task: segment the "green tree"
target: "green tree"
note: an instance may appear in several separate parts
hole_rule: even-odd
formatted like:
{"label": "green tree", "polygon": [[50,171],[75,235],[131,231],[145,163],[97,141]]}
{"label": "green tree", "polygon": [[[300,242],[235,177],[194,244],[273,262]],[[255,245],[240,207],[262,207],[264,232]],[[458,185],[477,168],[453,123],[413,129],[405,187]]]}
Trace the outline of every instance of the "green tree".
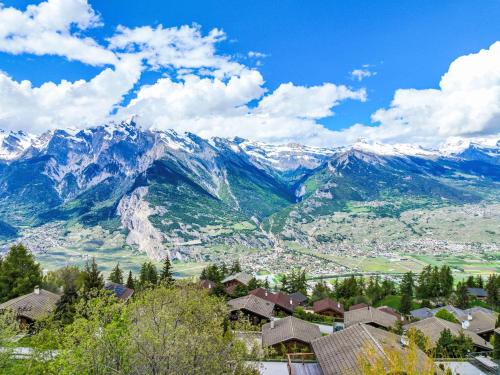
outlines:
{"label": "green tree", "polygon": [[448,329],[444,329],[441,333],[436,345],[436,357],[439,358],[450,358],[452,355],[454,341],[453,336],[450,330]]}
{"label": "green tree", "polygon": [[453,313],[452,313],[445,309],[440,309],[435,315],[435,317],[452,322],[457,323],[459,322]]}
{"label": "green tree", "polygon": [[313,302],[319,300],[330,297],[331,292],[327,285],[325,281],[320,281],[322,282],[317,282],[314,286],[312,291],[312,295],[311,299]]}
{"label": "green tree", "polygon": [[5,374],[9,374],[9,370],[5,370],[13,364],[12,355],[12,342],[15,337],[20,334],[24,333],[16,319],[16,315],[14,311],[6,310],[0,313],[0,348],[3,348],[0,351],[0,372]]}
{"label": "green tree", "polygon": [[456,287],[456,290],[455,294],[456,298],[456,302],[455,303],[458,308],[464,309],[468,307],[469,301],[468,288],[466,284],[462,282],[459,282]]}
{"label": "green tree", "polygon": [[451,294],[453,290],[454,280],[451,269],[448,265],[443,265],[440,270],[439,276],[440,282],[440,295],[444,297],[449,297]]}
{"label": "green tree", "polygon": [[170,286],[174,285],[175,280],[174,280],[171,262],[168,256],[169,255],[167,255],[163,262],[163,266],[160,277],[160,281],[165,284],[165,285]]}
{"label": "green tree", "polygon": [[78,291],[83,285],[84,274],[80,268],[76,266],[66,266],[61,268],[47,272],[47,274],[43,276],[42,287],[47,290],[51,291],[55,293],[59,293],[62,288],[63,292],[66,288],[72,287]]}
{"label": "green tree", "polygon": [[6,301],[15,297],[33,292],[35,286],[42,284],[42,272],[39,264],[35,262],[34,258],[30,251],[22,244],[17,244],[12,246],[7,254],[1,263],[0,272],[0,302]]}
{"label": "green tree", "polygon": [[123,271],[120,269],[119,264],[118,262],[111,272],[109,276],[109,281],[119,284],[123,284]]}
{"label": "green tree", "polygon": [[85,266],[83,280],[83,290],[87,299],[91,292],[102,289],[104,286],[104,280],[103,276],[99,270],[94,256],[91,262],[87,261]]}
{"label": "green tree", "polygon": [[401,282],[400,289],[402,297],[401,298],[400,312],[404,314],[408,314],[411,310],[413,297],[414,283],[413,278],[413,274],[410,270],[410,272],[404,274],[403,278]]}
{"label": "green tree", "polygon": [[75,285],[70,284],[64,288],[63,294],[58,302],[56,306],[55,313],[55,318],[65,325],[72,323],[76,312],[76,304],[78,300],[78,294]]}
{"label": "green tree", "polygon": [[232,264],[230,270],[230,272],[231,274],[235,274],[243,271],[242,270],[239,260],[235,260]]}
{"label": "green tree", "polygon": [[494,308],[498,308],[500,305],[500,275],[490,274],[488,278],[488,280],[485,287],[487,294],[487,302]]}
{"label": "green tree", "polygon": [[493,338],[493,345],[494,349],[492,355],[494,359],[500,359],[500,333],[495,332]]}
{"label": "green tree", "polygon": [[132,272],[130,269],[126,284],[126,287],[131,289],[135,289],[135,283]]}
{"label": "green tree", "polygon": [[140,275],[140,281],[141,287],[145,287],[157,285],[158,281],[158,275],[156,267],[153,263],[149,262],[144,262],[141,268]]}

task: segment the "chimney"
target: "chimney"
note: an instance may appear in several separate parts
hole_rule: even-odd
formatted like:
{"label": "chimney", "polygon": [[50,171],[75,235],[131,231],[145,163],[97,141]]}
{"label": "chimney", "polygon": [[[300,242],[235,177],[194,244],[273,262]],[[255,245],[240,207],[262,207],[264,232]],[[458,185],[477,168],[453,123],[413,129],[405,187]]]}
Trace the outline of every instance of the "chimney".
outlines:
{"label": "chimney", "polygon": [[40,289],[38,285],[36,285],[34,289],[34,293],[38,295],[40,294]]}
{"label": "chimney", "polygon": [[402,316],[400,318],[402,322],[405,320],[404,316],[400,315]]}
{"label": "chimney", "polygon": [[470,321],[473,319],[472,315],[469,313],[467,317],[467,320]]}
{"label": "chimney", "polygon": [[337,302],[337,308],[340,309],[340,307],[341,307],[339,302]]}
{"label": "chimney", "polygon": [[268,291],[266,289],[265,294],[266,298],[268,295]]}
{"label": "chimney", "polygon": [[469,321],[466,320],[462,322],[462,328],[464,329],[468,329],[470,325]]}
{"label": "chimney", "polygon": [[275,328],[275,322],[274,317],[271,317],[270,324],[270,328],[273,329]]}
{"label": "chimney", "polygon": [[289,302],[291,306],[292,304],[293,306],[293,301],[291,298]]}

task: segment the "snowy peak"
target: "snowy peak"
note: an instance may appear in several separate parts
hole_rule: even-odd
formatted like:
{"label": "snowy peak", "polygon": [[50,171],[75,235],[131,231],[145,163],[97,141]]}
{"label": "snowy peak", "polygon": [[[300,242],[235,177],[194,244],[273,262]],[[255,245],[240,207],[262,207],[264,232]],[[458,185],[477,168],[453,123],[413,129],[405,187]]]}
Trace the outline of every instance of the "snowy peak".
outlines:
{"label": "snowy peak", "polygon": [[3,130],[0,130],[0,160],[8,160],[6,161],[14,160],[18,158],[31,146],[32,146],[36,139],[36,137],[21,131],[14,132],[14,131],[7,132]]}
{"label": "snowy peak", "polygon": [[408,156],[429,157],[440,156],[438,151],[426,149],[418,145],[408,144],[384,144],[376,142],[369,142],[365,140],[361,140],[356,143],[349,148],[351,148],[359,151],[371,153],[382,156]]}

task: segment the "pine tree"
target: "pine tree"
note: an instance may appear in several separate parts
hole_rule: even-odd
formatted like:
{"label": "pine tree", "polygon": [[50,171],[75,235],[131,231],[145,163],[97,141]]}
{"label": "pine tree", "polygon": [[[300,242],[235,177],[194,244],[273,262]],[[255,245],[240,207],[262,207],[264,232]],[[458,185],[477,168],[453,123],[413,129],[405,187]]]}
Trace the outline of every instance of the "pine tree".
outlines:
{"label": "pine tree", "polygon": [[493,337],[493,347],[494,347],[492,355],[494,359],[500,359],[500,333],[495,332]]}
{"label": "pine tree", "polygon": [[445,297],[449,297],[451,294],[453,290],[454,279],[452,273],[451,269],[448,265],[443,265],[441,268],[439,278],[440,276],[440,288],[441,296]]}
{"label": "pine tree", "polygon": [[484,283],[483,279],[481,275],[477,275],[475,282],[476,287],[480,288],[484,288]]}
{"label": "pine tree", "polygon": [[15,297],[33,292],[35,286],[42,284],[42,272],[39,264],[35,262],[34,258],[30,251],[22,244],[18,244],[12,246],[7,254],[4,258],[1,264],[0,275],[0,302],[6,301]]}
{"label": "pine tree", "polygon": [[458,308],[463,309],[467,308],[469,303],[468,288],[466,284],[467,283],[460,282],[457,284],[456,291],[456,304]]}
{"label": "pine tree", "polygon": [[84,271],[83,284],[84,293],[88,296],[89,292],[93,290],[98,290],[104,288],[104,281],[103,277],[101,273],[98,269],[98,267],[94,256],[91,263],[87,260]]}
{"label": "pine tree", "polygon": [[78,294],[74,284],[70,284],[64,288],[63,294],[58,302],[56,306],[55,313],[56,318],[61,321],[62,325],[72,324],[76,310],[75,305],[78,299]]}
{"label": "pine tree", "polygon": [[123,284],[123,273],[119,266],[119,263],[117,263],[117,264],[110,274],[109,279],[112,282],[119,284]]}
{"label": "pine tree", "polygon": [[266,276],[263,287],[267,290],[271,289],[270,288],[270,286],[268,278]]}
{"label": "pine tree", "polygon": [[404,314],[408,314],[411,310],[413,295],[413,288],[414,290],[413,281],[413,273],[410,271],[404,275],[400,287],[402,296],[401,301],[400,311]]}
{"label": "pine tree", "polygon": [[242,272],[241,266],[239,260],[235,260],[237,261],[234,261],[231,267],[230,272],[231,274],[235,274],[241,272]]}
{"label": "pine tree", "polygon": [[140,275],[140,283],[141,287],[144,287],[157,285],[158,281],[158,276],[157,271],[155,265],[150,262],[144,262],[141,268]]}
{"label": "pine tree", "polygon": [[453,348],[454,339],[452,334],[450,330],[448,329],[444,329],[441,333],[436,345],[436,357],[439,358],[450,358],[452,354]]}
{"label": "pine tree", "polygon": [[168,256],[167,255],[163,263],[163,267],[161,273],[160,279],[162,283],[168,286],[172,286],[173,285],[175,281],[173,277],[172,266],[170,260]]}
{"label": "pine tree", "polygon": [[126,284],[126,287],[131,289],[135,289],[135,283],[133,278],[132,271],[129,271],[129,273]]}

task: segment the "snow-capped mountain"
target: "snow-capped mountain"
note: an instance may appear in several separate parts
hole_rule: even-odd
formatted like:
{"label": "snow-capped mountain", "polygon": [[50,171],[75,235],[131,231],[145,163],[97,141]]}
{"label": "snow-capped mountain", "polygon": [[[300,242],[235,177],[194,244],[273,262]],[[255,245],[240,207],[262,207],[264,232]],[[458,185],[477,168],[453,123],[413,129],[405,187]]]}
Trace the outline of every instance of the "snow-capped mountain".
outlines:
{"label": "snow-capped mountain", "polygon": [[22,236],[23,228],[36,227],[54,223],[65,226],[103,227],[110,231],[125,231],[128,245],[148,254],[151,258],[161,258],[166,251],[195,243],[203,246],[236,243],[255,248],[268,246],[282,236],[292,236],[298,226],[317,217],[344,210],[353,202],[414,200],[443,204],[447,202],[457,204],[482,201],[484,188],[497,189],[500,176],[498,169],[499,143],[470,143],[430,150],[418,146],[401,144],[391,145],[362,141],[343,147],[319,148],[295,144],[273,145],[241,139],[214,138],[206,140],[194,134],[142,129],[132,120],[80,130],[54,130],[39,136],[18,132],[0,132],[0,240]]}

